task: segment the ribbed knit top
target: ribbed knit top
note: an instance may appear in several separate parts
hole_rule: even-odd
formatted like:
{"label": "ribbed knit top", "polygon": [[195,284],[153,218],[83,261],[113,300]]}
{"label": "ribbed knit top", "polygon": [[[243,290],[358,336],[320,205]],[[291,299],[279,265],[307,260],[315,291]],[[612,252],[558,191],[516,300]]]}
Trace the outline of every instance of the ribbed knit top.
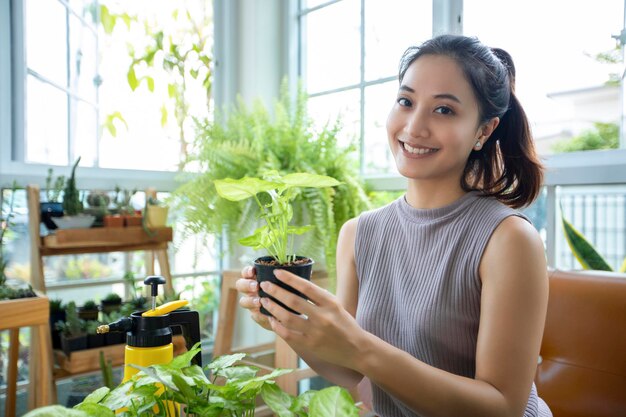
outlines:
{"label": "ribbed knit top", "polygon": [[[513,215],[526,217],[492,198],[480,196],[478,192],[470,192],[451,204],[444,207],[433,209],[416,209],[409,205],[404,196],[384,207],[361,214],[358,221],[355,243],[355,257],[359,286],[357,321],[362,328],[427,364],[458,375],[474,378],[476,350],[480,313],[481,285],[478,270],[480,261],[490,236],[503,219]],[[381,417],[411,417],[418,416],[398,400],[372,384],[372,396],[374,411]],[[524,417],[551,415],[545,403],[538,398],[534,383]]]}

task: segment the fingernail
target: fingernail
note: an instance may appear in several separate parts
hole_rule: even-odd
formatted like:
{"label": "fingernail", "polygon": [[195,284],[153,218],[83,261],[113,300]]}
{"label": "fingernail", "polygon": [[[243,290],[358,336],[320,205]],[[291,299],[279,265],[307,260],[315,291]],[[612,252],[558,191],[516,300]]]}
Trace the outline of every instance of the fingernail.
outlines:
{"label": "fingernail", "polygon": [[249,288],[252,290],[256,290],[258,285],[259,284],[255,281],[251,281],[249,284]]}
{"label": "fingernail", "polygon": [[269,301],[266,297],[262,297],[261,299],[260,297],[260,301],[263,306],[267,306],[269,302]]}
{"label": "fingernail", "polygon": [[264,281],[260,283],[260,287],[265,291],[268,291],[271,287],[271,283],[267,281]]}
{"label": "fingernail", "polygon": [[261,298],[257,297],[253,299],[253,303],[256,307],[257,306],[260,304],[260,299]]}

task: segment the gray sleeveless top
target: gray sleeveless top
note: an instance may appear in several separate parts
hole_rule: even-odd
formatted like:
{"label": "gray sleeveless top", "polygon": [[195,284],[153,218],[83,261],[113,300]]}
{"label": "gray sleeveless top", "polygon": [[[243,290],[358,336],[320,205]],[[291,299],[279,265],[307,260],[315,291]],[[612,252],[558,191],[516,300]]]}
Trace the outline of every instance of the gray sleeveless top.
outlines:
{"label": "gray sleeveless top", "polygon": [[[455,374],[471,378],[475,377],[475,357],[480,314],[481,286],[478,270],[482,255],[490,237],[502,220],[513,215],[526,217],[492,198],[482,197],[478,192],[470,192],[448,206],[434,209],[415,209],[402,197],[384,207],[361,214],[358,220],[355,242],[355,257],[359,288],[356,318],[362,328],[430,365]],[[417,415],[397,399],[372,384],[372,398],[374,410],[380,417],[413,417]],[[551,416],[550,410],[538,396],[533,383],[524,417]]]}

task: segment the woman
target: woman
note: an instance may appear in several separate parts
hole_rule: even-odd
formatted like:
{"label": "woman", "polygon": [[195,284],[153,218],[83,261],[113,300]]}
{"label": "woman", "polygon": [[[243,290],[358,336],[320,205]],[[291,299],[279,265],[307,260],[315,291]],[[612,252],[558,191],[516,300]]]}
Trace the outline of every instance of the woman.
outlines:
{"label": "woman", "polygon": [[[542,175],[525,114],[514,93],[514,68],[510,56],[503,50],[488,48],[472,37],[444,35],[407,50],[401,60],[398,95],[387,121],[388,140],[399,172],[409,180],[406,195],[388,205],[362,214],[343,225],[339,236],[337,258],[337,297],[286,271],[276,271],[277,278],[303,293],[311,303],[267,282],[261,285],[266,292],[303,315],[292,314],[266,298],[259,299],[253,269],[245,268],[236,288],[244,294],[239,304],[251,311],[253,319],[285,340],[312,368],[331,382],[352,388],[365,377],[371,382],[374,412],[383,417],[408,416],[551,416],[549,409],[537,395],[533,382],[547,308],[548,280],[542,240],[527,219],[514,209],[530,204],[539,193]],[[261,304],[275,317],[266,317],[258,311]]]}

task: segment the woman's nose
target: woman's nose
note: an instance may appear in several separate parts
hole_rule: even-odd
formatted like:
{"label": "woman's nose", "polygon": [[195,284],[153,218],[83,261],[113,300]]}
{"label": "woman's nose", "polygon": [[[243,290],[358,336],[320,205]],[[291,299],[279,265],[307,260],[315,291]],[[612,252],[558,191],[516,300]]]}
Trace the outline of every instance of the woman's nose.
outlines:
{"label": "woman's nose", "polygon": [[405,129],[407,133],[412,137],[429,137],[429,130],[427,118],[423,112],[417,109],[411,113],[406,121]]}

